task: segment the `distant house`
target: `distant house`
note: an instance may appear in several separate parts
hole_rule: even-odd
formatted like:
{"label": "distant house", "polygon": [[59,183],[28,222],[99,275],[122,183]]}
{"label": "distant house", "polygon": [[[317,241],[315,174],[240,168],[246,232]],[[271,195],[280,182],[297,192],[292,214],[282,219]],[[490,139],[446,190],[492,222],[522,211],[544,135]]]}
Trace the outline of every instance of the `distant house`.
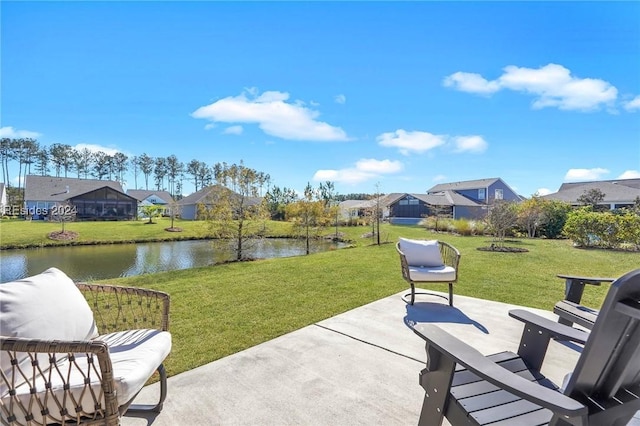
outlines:
{"label": "distant house", "polygon": [[388,196],[383,196],[378,200],[377,198],[366,200],[345,200],[339,203],[338,207],[340,219],[347,222],[357,221],[359,219],[367,216],[377,206],[381,211],[381,218],[384,219],[388,216]]}
{"label": "distant house", "polygon": [[129,220],[135,217],[137,210],[137,200],[123,192],[121,184],[115,181],[28,175],[25,180],[25,207],[33,219],[46,219],[55,206],[66,205],[72,208],[76,215],[76,219],[83,220]]}
{"label": "distant house", "polygon": [[582,205],[577,200],[591,190],[599,190],[604,194],[604,198],[601,204],[608,206],[609,209],[614,209],[628,207],[632,207],[636,199],[640,198],[640,179],[619,179],[617,180],[593,181],[585,182],[563,183],[556,193],[541,196],[542,199],[556,200],[569,203],[574,206]]}
{"label": "distant house", "polygon": [[[181,199],[177,203],[180,208],[180,215],[182,219],[193,220],[198,220],[203,219],[200,215],[200,208],[211,206],[211,204],[215,202],[215,192],[226,188],[216,185],[212,185],[201,189],[200,190]],[[253,205],[261,202],[263,198],[257,197],[249,197],[246,201],[248,205]]]}
{"label": "distant house", "polygon": [[160,206],[163,210],[162,214],[170,214],[169,208],[174,199],[168,191],[140,190],[132,190],[127,190],[127,194],[137,199],[140,207],[150,205]]}
{"label": "distant house", "polygon": [[170,193],[167,191],[141,190],[138,190],[130,189],[132,190],[127,190],[127,194],[135,198],[140,202],[145,201],[149,202],[150,204],[164,206],[171,204],[174,200]]}
{"label": "distant house", "polygon": [[396,224],[414,224],[419,222],[424,216],[446,215],[454,219],[482,219],[486,214],[489,206],[498,200],[513,201],[519,202],[523,199],[500,178],[485,179],[439,184],[433,187],[425,194],[396,194],[389,199],[389,214],[390,222]]}

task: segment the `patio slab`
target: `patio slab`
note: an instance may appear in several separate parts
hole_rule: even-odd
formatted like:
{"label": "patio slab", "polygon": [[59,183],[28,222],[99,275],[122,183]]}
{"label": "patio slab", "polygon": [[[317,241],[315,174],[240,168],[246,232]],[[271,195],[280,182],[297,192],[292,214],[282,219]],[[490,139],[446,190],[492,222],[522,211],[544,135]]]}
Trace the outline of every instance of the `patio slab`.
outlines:
{"label": "patio slab", "polygon": [[[508,311],[519,306],[455,295],[453,308],[439,297],[421,296],[413,307],[401,301],[402,292],[333,317],[168,379],[168,396],[162,412],[156,416],[136,417],[128,413],[123,419],[122,426],[214,425],[416,425],[425,393],[418,383],[418,375],[426,360],[424,342],[410,328],[411,324],[426,322],[435,323],[486,354],[507,350],[517,351],[523,324],[508,316]],[[579,355],[579,347],[551,341],[543,372],[558,384],[574,366]],[[158,384],[144,388],[136,402],[152,402],[158,393]],[[552,312],[526,308],[549,318],[558,318]]]}

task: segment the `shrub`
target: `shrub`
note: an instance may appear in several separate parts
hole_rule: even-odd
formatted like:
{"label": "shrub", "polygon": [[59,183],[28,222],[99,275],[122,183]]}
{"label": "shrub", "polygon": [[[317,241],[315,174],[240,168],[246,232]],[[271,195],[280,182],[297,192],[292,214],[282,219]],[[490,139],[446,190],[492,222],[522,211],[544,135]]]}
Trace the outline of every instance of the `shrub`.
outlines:
{"label": "shrub", "polygon": [[589,247],[618,248],[632,246],[636,249],[640,248],[640,216],[631,211],[624,214],[614,214],[610,212],[597,212],[593,211],[589,208],[580,208],[573,211],[567,215],[567,219],[563,229],[563,234],[572,240],[576,246]]}

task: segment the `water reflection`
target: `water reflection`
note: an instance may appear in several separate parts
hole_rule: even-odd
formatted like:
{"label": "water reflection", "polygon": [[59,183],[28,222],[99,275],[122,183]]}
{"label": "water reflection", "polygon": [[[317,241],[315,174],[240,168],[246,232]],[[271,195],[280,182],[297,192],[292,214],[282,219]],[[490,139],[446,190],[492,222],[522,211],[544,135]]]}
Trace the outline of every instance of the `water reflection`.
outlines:
{"label": "water reflection", "polygon": [[[225,261],[233,257],[232,250],[215,249],[210,241],[182,241],[136,244],[98,245],[94,246],[56,247],[14,250],[4,250],[0,252],[0,282],[5,282],[37,274],[51,267],[59,268],[76,281],[111,278],[206,266]],[[247,256],[255,258],[288,257],[305,254],[305,241],[277,238],[258,240],[244,247],[243,251]],[[331,242],[321,241],[312,243],[311,252],[323,251],[343,246]]]}

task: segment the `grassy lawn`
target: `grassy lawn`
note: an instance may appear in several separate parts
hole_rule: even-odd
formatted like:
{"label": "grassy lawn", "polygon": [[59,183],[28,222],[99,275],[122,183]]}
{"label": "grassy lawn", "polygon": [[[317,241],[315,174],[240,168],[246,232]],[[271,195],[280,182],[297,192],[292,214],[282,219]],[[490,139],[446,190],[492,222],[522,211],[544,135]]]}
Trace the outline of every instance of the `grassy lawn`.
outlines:
{"label": "grassy lawn", "polygon": [[[169,240],[207,238],[208,230],[205,222],[184,220],[174,220],[174,226],[182,228],[182,232],[169,232],[164,229],[171,227],[171,220],[167,218],[155,218],[153,224],[148,224],[146,220],[131,221],[79,222],[65,223],[65,230],[77,232],[80,236],[70,244],[94,244],[106,242],[119,243],[147,242]],[[4,249],[8,248],[43,247],[69,244],[70,242],[53,240],[46,237],[49,233],[62,230],[61,223],[38,221],[13,220],[0,220],[0,248]],[[288,236],[291,231],[290,224],[281,222],[268,222],[269,233],[275,236]]]}
{"label": "grassy lawn", "polygon": [[[369,228],[340,228],[354,242],[353,247],[306,256],[253,261],[109,280],[113,283],[158,289],[171,294],[171,330],[173,337],[173,351],[166,364],[169,375],[173,375],[212,361],[321,320],[407,289],[408,285],[402,280],[398,258],[394,244],[399,236],[418,238],[443,239],[461,250],[460,277],[454,288],[455,295],[464,295],[550,310],[564,294],[564,281],[556,277],[558,273],[616,277],[640,266],[639,253],[575,249],[569,240],[518,240],[508,244],[529,249],[528,253],[495,253],[476,250],[491,243],[489,237],[462,237],[445,234],[434,234],[417,227],[383,225],[380,246],[372,244],[371,238],[362,238]],[[85,223],[68,224],[87,241],[123,239],[155,239],[168,224],[145,225],[141,222]],[[7,233],[25,232],[22,239],[43,241],[42,234],[58,229],[59,224],[4,222],[0,225],[1,244],[6,245]],[[609,286],[587,288],[583,300],[585,304],[599,307]],[[202,224],[197,222],[179,222],[186,235],[203,235]],[[288,230],[280,223],[281,228],[269,227],[272,232],[286,234]],[[446,291],[446,285],[432,285],[432,289]],[[14,234],[10,241],[21,241]]]}

